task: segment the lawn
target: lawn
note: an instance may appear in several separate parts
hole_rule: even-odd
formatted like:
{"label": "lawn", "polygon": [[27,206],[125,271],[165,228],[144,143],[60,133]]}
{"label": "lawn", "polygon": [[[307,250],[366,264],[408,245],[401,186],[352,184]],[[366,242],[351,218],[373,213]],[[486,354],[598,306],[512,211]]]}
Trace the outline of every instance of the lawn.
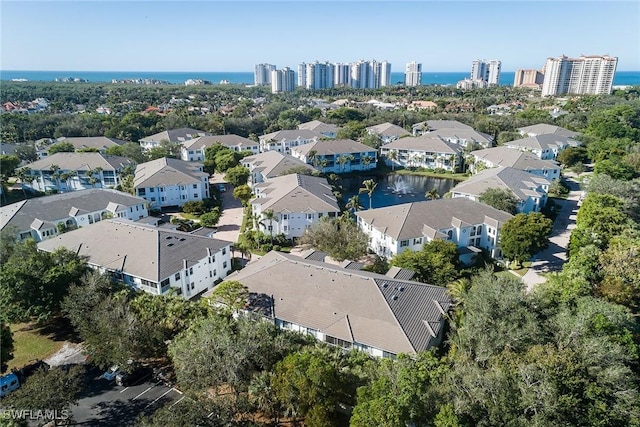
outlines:
{"label": "lawn", "polygon": [[428,177],[438,178],[451,179],[455,181],[464,181],[469,178],[469,174],[459,173],[448,173],[450,172],[443,173],[439,173],[431,171],[419,170],[413,170],[402,169],[394,171],[399,174],[410,175],[418,175]]}
{"label": "lawn", "polygon": [[14,358],[8,362],[9,368],[20,368],[27,364],[34,359],[44,359],[50,356],[57,351],[63,346],[64,341],[58,341],[54,340],[52,334],[41,334],[42,328],[37,328],[32,324],[28,323],[12,324],[11,329],[13,333],[14,345]]}

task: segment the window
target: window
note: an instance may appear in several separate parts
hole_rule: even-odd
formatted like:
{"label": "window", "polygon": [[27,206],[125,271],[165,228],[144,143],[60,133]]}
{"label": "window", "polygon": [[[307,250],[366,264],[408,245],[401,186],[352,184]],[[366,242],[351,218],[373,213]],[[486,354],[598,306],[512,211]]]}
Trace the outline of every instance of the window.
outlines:
{"label": "window", "polygon": [[308,214],[310,213],[306,214],[306,219],[308,220],[312,220],[313,218],[313,214]]}
{"label": "window", "polygon": [[145,188],[142,188],[138,189],[138,194],[139,196],[143,196],[146,195],[146,190]]}
{"label": "window", "polygon": [[208,273],[210,273],[210,277],[213,277],[213,275],[211,271]]}
{"label": "window", "polygon": [[151,197],[150,201],[153,202],[157,201],[156,200],[156,198],[155,197]]}
{"label": "window", "polygon": [[182,195],[181,197],[183,200],[186,199],[186,195]]}
{"label": "window", "polygon": [[227,261],[224,261],[223,264],[223,268],[227,268]]}
{"label": "window", "polygon": [[481,225],[477,227],[477,234],[480,235],[482,234],[482,225]]}
{"label": "window", "polygon": [[195,289],[195,282],[191,282],[191,290]]}
{"label": "window", "polygon": [[194,193],[193,196],[193,198],[198,198],[199,197],[197,193]]}
{"label": "window", "polygon": [[288,214],[283,214],[282,217],[283,220],[288,220]]}
{"label": "window", "polygon": [[288,226],[284,226],[283,229],[284,231],[288,231],[289,227]]}
{"label": "window", "polygon": [[225,255],[226,253],[226,247],[222,248],[222,255]]}
{"label": "window", "polygon": [[185,186],[181,185],[179,187],[180,190],[185,190]]}
{"label": "window", "polygon": [[421,244],[422,242],[422,238],[417,238],[415,239],[414,239],[413,243],[414,245]]}
{"label": "window", "polygon": [[193,267],[189,268],[189,274],[192,275],[193,273]]}
{"label": "window", "polygon": [[213,275],[214,277],[217,276],[217,271],[215,268],[213,271]]}
{"label": "window", "polygon": [[447,239],[450,240],[452,239],[453,231],[454,230],[448,230],[447,233]]}
{"label": "window", "polygon": [[150,193],[154,193],[155,192],[155,188],[151,188],[149,189]]}
{"label": "window", "polygon": [[177,281],[180,280],[181,276],[179,272],[177,273],[176,273],[174,278],[176,282]]}
{"label": "window", "polygon": [[163,202],[167,200],[166,199],[163,195],[161,198],[162,203]]}
{"label": "window", "polygon": [[400,242],[400,246],[402,247],[406,247],[409,246],[409,240],[404,240]]}
{"label": "window", "polygon": [[192,188],[195,189],[197,189],[197,184],[193,184]]}

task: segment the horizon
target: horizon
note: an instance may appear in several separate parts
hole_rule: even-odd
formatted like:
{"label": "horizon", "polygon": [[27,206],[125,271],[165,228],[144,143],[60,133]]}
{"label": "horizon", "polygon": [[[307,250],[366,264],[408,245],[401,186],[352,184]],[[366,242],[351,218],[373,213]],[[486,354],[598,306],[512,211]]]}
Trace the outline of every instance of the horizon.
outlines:
{"label": "horizon", "polygon": [[[0,73],[3,72],[76,72],[123,73],[129,72],[136,73],[216,73],[254,73],[254,70],[172,70],[92,70],[84,70],[78,69],[74,70],[44,69],[0,69]],[[461,73],[470,73],[470,70],[457,70],[453,71],[433,70],[423,70],[422,73],[450,73],[454,74]],[[616,72],[640,72],[640,69],[634,70],[626,70],[616,69]],[[501,70],[500,73],[514,73],[518,70]],[[404,74],[405,70],[392,70],[391,73],[400,73]],[[293,71],[297,74],[297,69]]]}
{"label": "horizon", "polygon": [[[541,69],[548,57],[610,54],[619,58],[618,71],[640,71],[640,38],[629,37],[627,28],[636,28],[640,10],[640,3],[624,1],[580,1],[548,2],[531,0],[515,1],[367,1],[331,1],[147,1],[28,1],[2,0],[0,62],[6,71],[161,72],[247,72],[260,63],[275,64],[279,69],[317,60],[338,63],[354,62],[362,58],[377,58],[403,67],[393,73],[403,72],[404,65],[413,61],[423,64],[423,72],[462,72],[471,69],[472,61],[480,58],[501,60],[504,70]],[[424,22],[412,23],[415,16],[425,16]],[[540,31],[551,27],[554,31]]]}

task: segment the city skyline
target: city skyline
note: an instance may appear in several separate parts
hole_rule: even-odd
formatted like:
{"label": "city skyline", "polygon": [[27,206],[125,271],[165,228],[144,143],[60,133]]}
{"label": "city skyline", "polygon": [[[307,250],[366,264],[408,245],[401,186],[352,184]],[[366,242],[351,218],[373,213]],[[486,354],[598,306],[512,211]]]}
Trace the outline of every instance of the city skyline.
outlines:
{"label": "city skyline", "polygon": [[296,70],[299,63],[324,62],[346,63],[375,58],[391,63],[393,72],[403,72],[406,64],[414,61],[422,64],[422,72],[458,72],[470,70],[472,61],[481,58],[502,60],[502,70],[541,69],[550,56],[610,55],[619,57],[618,71],[640,71],[640,30],[637,24],[640,13],[640,4],[633,2],[602,2],[580,1],[551,2],[529,1],[496,2],[378,1],[299,1],[295,2],[203,1],[178,2],[157,0],[136,2],[110,1],[23,1],[1,0],[1,69],[6,70],[150,71],[251,71],[259,63],[275,64],[278,69],[286,67]]}

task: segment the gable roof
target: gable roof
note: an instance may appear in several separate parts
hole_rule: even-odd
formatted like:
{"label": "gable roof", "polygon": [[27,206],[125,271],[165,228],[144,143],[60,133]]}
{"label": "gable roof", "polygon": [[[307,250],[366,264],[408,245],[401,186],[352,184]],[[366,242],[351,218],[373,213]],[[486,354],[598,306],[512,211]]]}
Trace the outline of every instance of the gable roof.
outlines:
{"label": "gable roof", "polygon": [[297,167],[303,167],[311,171],[316,171],[313,167],[290,155],[280,153],[276,151],[267,151],[259,154],[245,157],[242,161],[243,165],[248,163],[253,165],[253,170],[258,171],[265,177],[270,178],[280,176],[282,173]]}
{"label": "gable roof", "polygon": [[452,304],[445,288],[409,281],[394,279],[374,273],[347,269],[317,261],[303,260],[296,256],[272,251],[260,259],[229,276],[227,280],[236,280],[248,287],[254,299],[269,298],[272,305],[263,314],[310,328],[339,339],[371,346],[394,354],[405,353],[414,354],[429,347],[430,341],[440,334],[442,316]]}
{"label": "gable roof", "polygon": [[120,140],[114,138],[110,138],[103,136],[98,136],[96,137],[65,137],[57,139],[55,143],[59,143],[63,142],[72,144],[75,150],[87,148],[94,148],[100,150],[105,150],[111,147],[115,146],[119,146],[126,143],[126,141]]}
{"label": "gable roof", "polygon": [[174,185],[203,183],[201,178],[209,175],[201,170],[203,164],[196,162],[188,162],[177,159],[169,158],[165,157],[141,164],[136,167],[134,182],[134,188],[145,187],[154,187],[166,185]]}
{"label": "gable roof", "polygon": [[450,129],[469,130],[473,130],[472,127],[461,122],[454,120],[429,120],[420,122],[413,125],[414,128],[418,128],[422,129],[426,127],[427,128],[432,131],[442,129]]}
{"label": "gable roof", "polygon": [[342,139],[338,140],[321,140],[300,146],[294,147],[290,149],[306,156],[312,151],[315,151],[317,155],[323,156],[330,155],[355,153],[372,152],[376,152],[376,149],[350,139]]}
{"label": "gable roof", "polygon": [[384,145],[382,148],[387,149],[407,150],[440,153],[459,154],[464,149],[457,144],[451,143],[435,136],[429,135],[423,135],[418,137],[411,137],[401,138]]}
{"label": "gable roof", "polygon": [[531,173],[509,167],[497,168],[486,169],[471,177],[467,180],[456,185],[452,190],[452,192],[478,196],[489,188],[495,188],[511,190],[518,199],[523,201],[531,197],[541,197],[547,193],[542,190],[536,190],[542,185],[550,185],[549,181],[542,177]]}
{"label": "gable roof", "polygon": [[491,143],[493,139],[490,135],[484,134],[471,129],[446,128],[442,128],[431,131],[426,134],[438,136],[445,139],[450,138],[476,142],[477,143],[486,145]]}
{"label": "gable roof", "polygon": [[561,127],[542,123],[543,124],[538,124],[519,128],[517,129],[521,132],[528,135],[533,136],[545,134],[553,134],[570,138],[574,138],[580,134]]}
{"label": "gable roof", "polygon": [[260,190],[260,196],[252,201],[252,204],[260,205],[263,212],[269,209],[279,213],[298,212],[310,213],[317,212],[340,212],[339,208],[331,187],[325,178],[296,174],[292,174],[274,178],[269,181],[255,185]]}
{"label": "gable roof", "polygon": [[542,160],[537,156],[528,152],[502,146],[473,151],[471,153],[476,159],[485,160],[501,167],[512,167],[516,169],[527,171],[534,170],[559,169],[558,163],[552,160]]}
{"label": "gable roof", "polygon": [[204,131],[191,128],[181,128],[175,129],[168,130],[151,135],[144,138],[140,139],[141,142],[160,142],[166,140],[172,143],[181,143],[186,141],[192,139],[202,136],[209,135],[209,133]]}
{"label": "gable roof", "polygon": [[308,122],[304,123],[298,125],[298,129],[303,130],[309,130],[317,132],[322,134],[327,133],[336,133],[341,129],[337,126],[332,124],[327,124],[318,120],[313,120]]}
{"label": "gable roof", "polygon": [[260,141],[273,141],[294,140],[299,139],[306,140],[315,139],[313,138],[319,139],[325,137],[321,133],[310,130],[304,129],[299,129],[295,130],[282,130],[263,135],[259,137]]}
{"label": "gable roof", "polygon": [[207,148],[219,143],[227,147],[250,147],[259,145],[259,143],[235,134],[228,134],[226,135],[209,135],[197,137],[185,143],[184,147],[191,150]]}
{"label": "gable roof", "polygon": [[439,237],[438,230],[450,229],[461,225],[486,224],[497,228],[499,224],[506,222],[512,215],[476,201],[463,198],[446,198],[434,200],[410,203],[356,212],[356,217],[396,240],[404,240],[427,235],[429,238]]}
{"label": "gable roof", "polygon": [[411,135],[411,133],[401,127],[391,123],[387,122],[373,126],[367,127],[366,130],[377,134],[381,136],[398,136],[398,137],[407,135]]}
{"label": "gable roof", "polygon": [[94,212],[104,210],[115,212],[119,206],[132,206],[147,203],[142,198],[118,191],[109,189],[94,188],[29,199],[23,201],[0,207],[0,229],[10,226],[14,226],[20,231],[28,230],[34,219],[45,221],[56,221],[68,218],[79,212]]}
{"label": "gable roof", "polygon": [[69,232],[39,243],[38,248],[50,253],[60,247],[64,247],[88,258],[89,263],[153,281],[158,282],[182,270],[186,259],[187,266],[194,265],[197,261],[206,257],[208,247],[214,254],[232,242],[192,235],[188,233],[151,227],[126,221],[112,219],[98,222],[91,226]]}
{"label": "gable roof", "polygon": [[533,136],[504,143],[507,146],[511,146],[533,150],[544,150],[557,148],[569,145],[573,146],[578,144],[577,140],[556,134],[540,134],[542,135]]}
{"label": "gable roof", "polygon": [[92,152],[77,153],[73,152],[60,152],[36,161],[25,166],[34,171],[41,170],[50,170],[51,165],[58,165],[61,171],[68,170],[85,171],[91,169],[101,168],[105,171],[113,171],[120,170],[124,167],[130,165],[135,165],[135,162],[125,157],[115,156]]}

